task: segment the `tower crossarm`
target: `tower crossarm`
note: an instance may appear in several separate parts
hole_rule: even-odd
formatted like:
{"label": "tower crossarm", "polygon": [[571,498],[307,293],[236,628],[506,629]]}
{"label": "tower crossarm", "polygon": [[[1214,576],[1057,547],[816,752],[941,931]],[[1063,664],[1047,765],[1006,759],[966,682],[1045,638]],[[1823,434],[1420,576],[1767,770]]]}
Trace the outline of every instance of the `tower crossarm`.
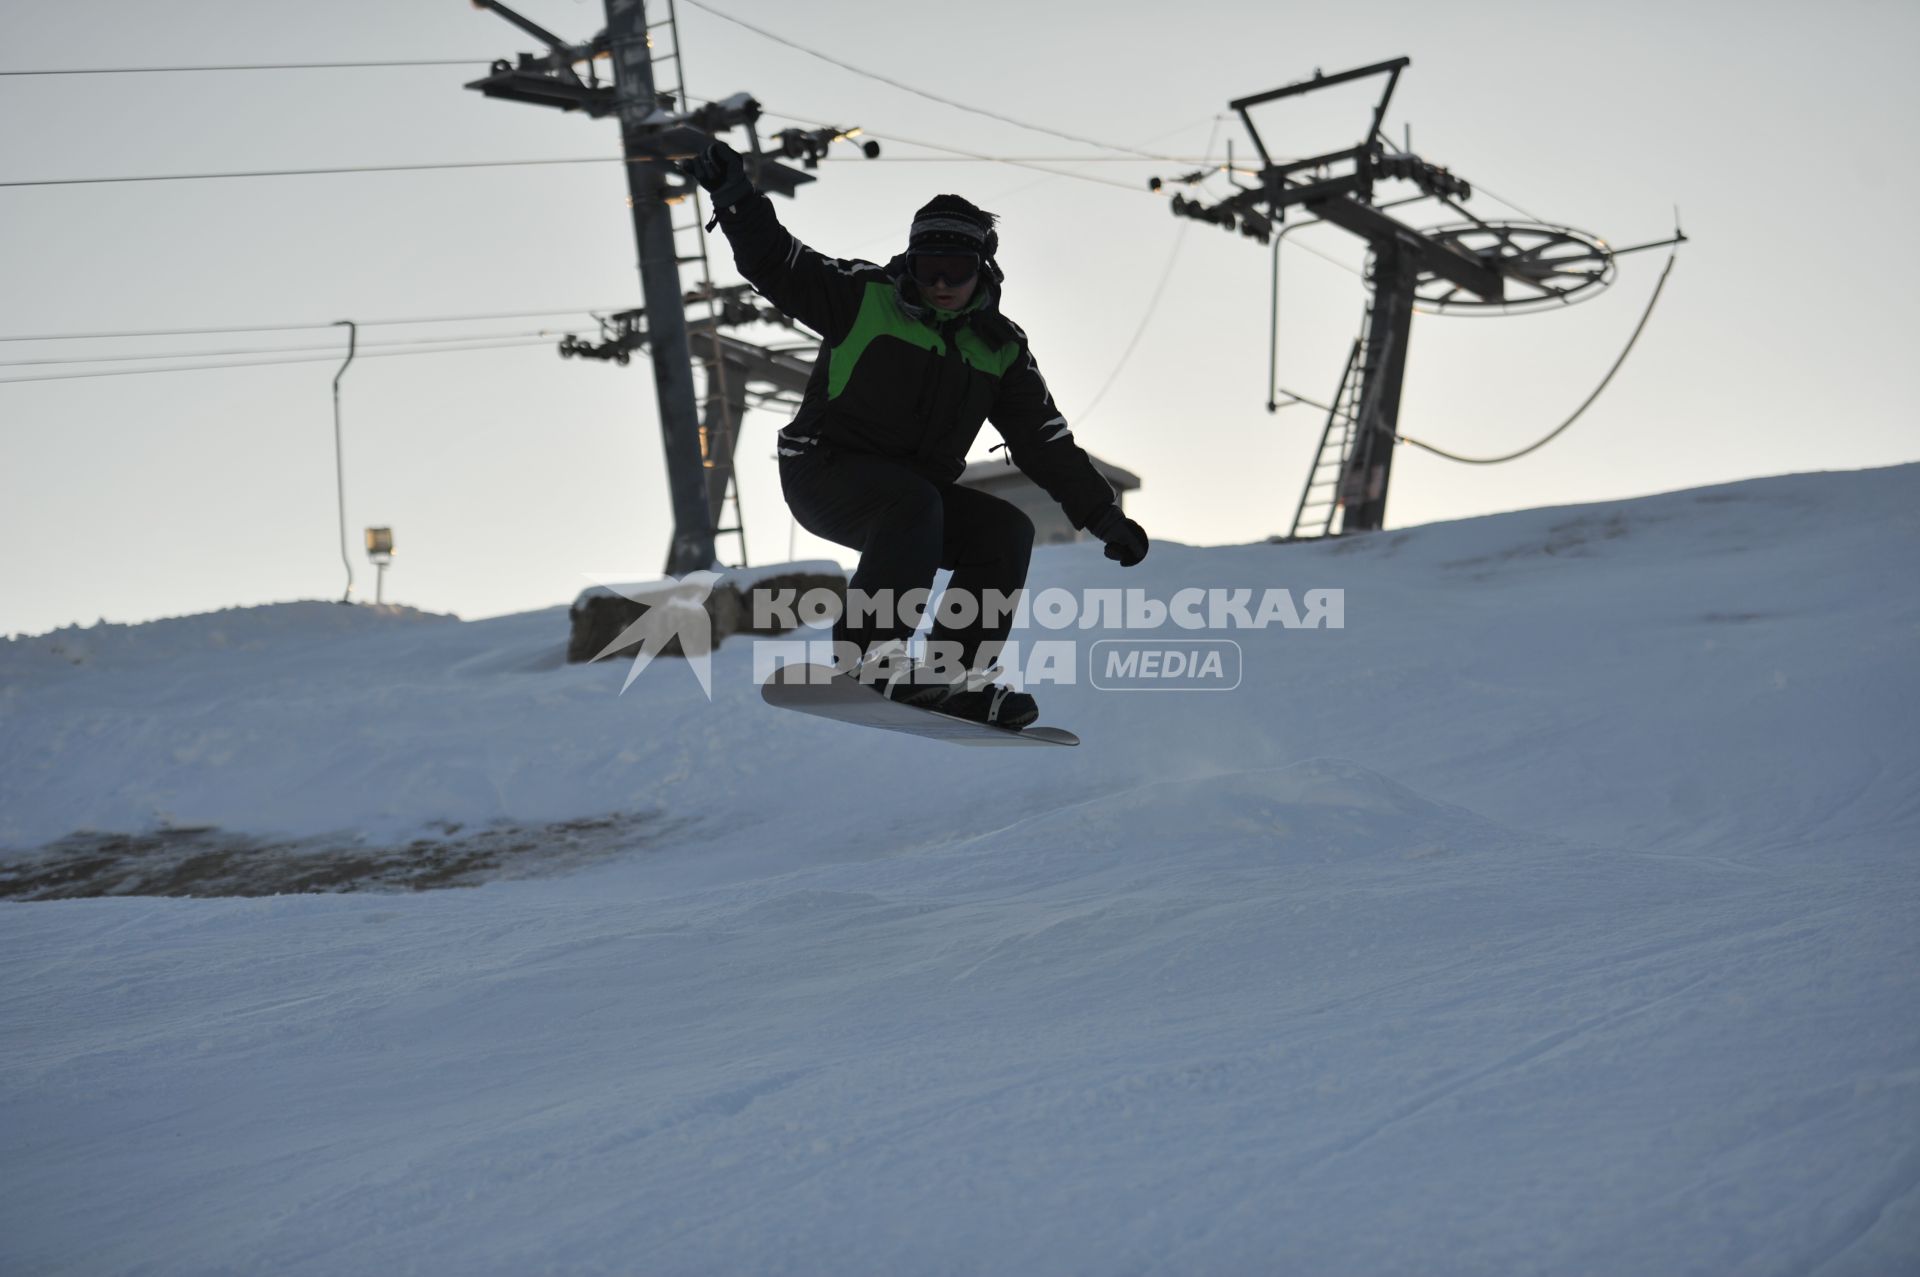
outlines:
{"label": "tower crossarm", "polygon": [[1505,293],[1501,274],[1478,257],[1451,244],[1437,242],[1364,203],[1339,196],[1309,206],[1315,214],[1368,240],[1378,250],[1385,246],[1396,246],[1409,255],[1421,271],[1431,273],[1489,300],[1499,300]]}

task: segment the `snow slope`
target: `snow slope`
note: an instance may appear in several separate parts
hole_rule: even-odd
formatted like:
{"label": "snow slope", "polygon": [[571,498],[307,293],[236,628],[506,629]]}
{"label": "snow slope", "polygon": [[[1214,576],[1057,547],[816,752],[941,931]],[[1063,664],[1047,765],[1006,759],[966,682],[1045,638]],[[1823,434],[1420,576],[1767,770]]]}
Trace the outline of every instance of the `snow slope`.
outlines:
{"label": "snow slope", "polygon": [[563,667],[561,611],[480,622],[273,609],[151,626],[15,640],[0,647],[0,841],[20,860],[62,833],[181,825],[394,842],[428,825],[644,813],[646,833],[565,874],[456,891],[203,900],[122,898],[0,905],[0,1265],[12,1273],[1902,1273],[1920,1270],[1920,662],[1920,467],[1769,480],[1627,502],[1499,516],[1320,546],[1158,547],[1126,574],[1083,545],[1041,551],[1033,585],[1345,589],[1346,629],[1244,632],[1246,679],[1233,694],[1137,695],[1039,687],[1044,717],[1081,732],[1079,750],[966,751],[765,710],[740,642],[717,653],[711,704],[688,672],[662,661],[618,697],[623,667]]}

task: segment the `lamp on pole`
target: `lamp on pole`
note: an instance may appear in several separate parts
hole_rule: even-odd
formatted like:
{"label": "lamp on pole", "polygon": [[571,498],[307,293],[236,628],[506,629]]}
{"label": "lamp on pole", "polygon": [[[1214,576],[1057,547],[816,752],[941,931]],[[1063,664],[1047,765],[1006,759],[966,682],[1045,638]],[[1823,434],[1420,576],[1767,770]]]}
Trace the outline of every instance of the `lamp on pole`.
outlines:
{"label": "lamp on pole", "polygon": [[377,567],[376,588],[376,604],[384,603],[384,574],[392,559],[394,551],[394,541],[392,530],[386,527],[367,527],[365,531],[365,543],[369,560]]}

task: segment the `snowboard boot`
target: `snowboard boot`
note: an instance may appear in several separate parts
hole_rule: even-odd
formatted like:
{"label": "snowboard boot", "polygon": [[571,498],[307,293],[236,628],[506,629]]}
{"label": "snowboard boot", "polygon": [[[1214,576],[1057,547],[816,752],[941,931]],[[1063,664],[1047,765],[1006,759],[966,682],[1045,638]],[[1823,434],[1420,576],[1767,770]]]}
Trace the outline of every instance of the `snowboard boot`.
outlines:
{"label": "snowboard boot", "polygon": [[927,665],[910,655],[904,641],[893,639],[874,645],[847,674],[886,698],[908,706],[935,711],[976,722],[1017,729],[1037,721],[1037,703],[1031,695],[992,682],[1002,669],[997,665],[953,679],[933,677]]}
{"label": "snowboard boot", "polygon": [[991,680],[1002,671],[995,665],[984,671],[970,674],[951,686],[943,698],[929,706],[941,713],[986,724],[1015,729],[1030,725],[1038,719],[1037,702],[1032,695],[995,683]]}
{"label": "snowboard boot", "polygon": [[890,639],[873,645],[847,673],[856,680],[885,698],[916,707],[929,708],[946,698],[953,689],[945,679],[935,679],[928,672],[925,664],[911,655],[904,640]]}

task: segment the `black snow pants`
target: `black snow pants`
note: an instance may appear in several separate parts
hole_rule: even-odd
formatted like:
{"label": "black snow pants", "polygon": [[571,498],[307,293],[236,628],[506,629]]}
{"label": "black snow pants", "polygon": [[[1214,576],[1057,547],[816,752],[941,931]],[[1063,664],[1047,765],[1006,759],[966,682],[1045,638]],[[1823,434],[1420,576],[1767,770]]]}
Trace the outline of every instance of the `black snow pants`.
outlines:
{"label": "black snow pants", "polygon": [[[849,583],[850,598],[882,599],[892,604],[876,615],[862,615],[851,606],[835,625],[834,639],[863,651],[888,638],[908,639],[915,629],[911,616],[901,616],[898,602],[915,591],[930,589],[940,567],[953,572],[937,611],[928,644],[954,643],[966,668],[982,669],[996,659],[1011,629],[1010,603],[1025,584],[1035,533],[1032,521],[1013,504],[973,488],[933,482],[899,461],[824,446],[780,458],[783,493],[799,524],[812,534],[860,552],[860,561]],[[983,605],[1006,599],[1006,607],[982,606],[969,610],[950,606],[964,593]]]}

